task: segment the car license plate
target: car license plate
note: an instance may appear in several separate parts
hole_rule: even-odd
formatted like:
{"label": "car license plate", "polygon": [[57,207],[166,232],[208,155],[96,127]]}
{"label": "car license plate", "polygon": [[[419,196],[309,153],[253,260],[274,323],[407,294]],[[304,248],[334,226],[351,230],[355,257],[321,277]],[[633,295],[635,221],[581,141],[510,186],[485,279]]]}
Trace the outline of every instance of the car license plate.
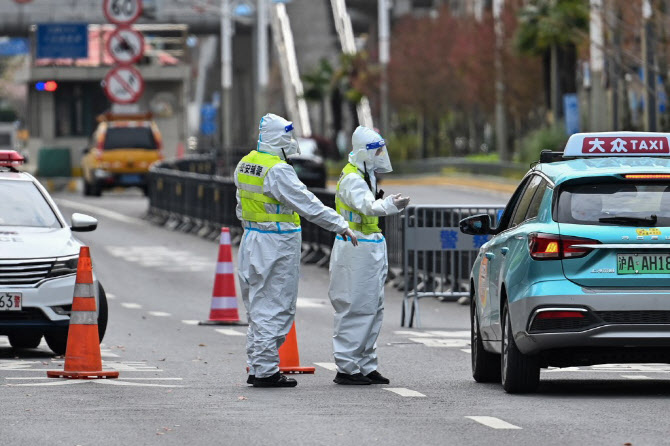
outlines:
{"label": "car license plate", "polygon": [[142,177],[139,175],[129,174],[125,174],[127,175],[121,175],[120,178],[120,182],[124,184],[137,184],[142,182]]}
{"label": "car license plate", "polygon": [[18,311],[22,310],[22,293],[0,293],[0,311]]}
{"label": "car license plate", "polygon": [[670,274],[670,254],[648,254],[632,253],[630,254],[617,254],[617,274]]}

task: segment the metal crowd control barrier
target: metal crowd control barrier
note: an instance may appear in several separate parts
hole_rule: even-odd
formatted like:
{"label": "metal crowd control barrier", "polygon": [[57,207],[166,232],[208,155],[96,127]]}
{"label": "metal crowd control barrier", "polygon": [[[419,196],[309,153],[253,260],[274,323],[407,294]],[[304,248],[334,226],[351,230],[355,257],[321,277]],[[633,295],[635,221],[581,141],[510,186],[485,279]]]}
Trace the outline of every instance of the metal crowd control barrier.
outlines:
{"label": "metal crowd control barrier", "polygon": [[477,214],[488,214],[492,216],[493,221],[497,223],[498,213],[505,207],[492,205],[468,206],[414,205],[407,208],[404,215],[403,234],[404,246],[403,250],[404,296],[402,307],[401,326],[405,326],[406,319],[409,327],[413,327],[416,320],[416,328],[420,327],[420,315],[419,300],[425,297],[440,297],[446,300],[455,300],[463,296],[469,296],[469,281],[471,268],[481,246],[489,240],[490,236],[472,236],[460,233],[459,220]]}

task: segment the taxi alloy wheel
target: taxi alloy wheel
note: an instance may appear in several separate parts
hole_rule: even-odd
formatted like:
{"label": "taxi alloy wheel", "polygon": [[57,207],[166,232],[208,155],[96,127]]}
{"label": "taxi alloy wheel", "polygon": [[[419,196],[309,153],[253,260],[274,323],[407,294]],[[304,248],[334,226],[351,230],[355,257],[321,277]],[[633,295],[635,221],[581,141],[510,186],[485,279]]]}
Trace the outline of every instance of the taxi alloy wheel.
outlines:
{"label": "taxi alloy wheel", "polygon": [[503,308],[502,339],[501,379],[504,390],[509,393],[530,393],[536,391],[539,384],[540,372],[539,362],[537,357],[523,354],[518,349],[514,340],[508,306],[506,301]]}
{"label": "taxi alloy wheel", "polygon": [[486,351],[484,348],[478,321],[475,295],[471,299],[471,351],[472,373],[474,380],[481,383],[494,382],[500,383],[501,379],[501,367],[500,363],[501,359],[500,355]]}

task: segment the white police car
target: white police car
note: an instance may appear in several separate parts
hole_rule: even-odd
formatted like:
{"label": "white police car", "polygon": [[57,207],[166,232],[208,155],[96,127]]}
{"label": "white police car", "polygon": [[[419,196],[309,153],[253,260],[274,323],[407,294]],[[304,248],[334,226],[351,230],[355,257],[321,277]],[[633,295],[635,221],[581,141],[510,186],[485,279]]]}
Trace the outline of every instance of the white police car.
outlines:
{"label": "white police car", "polygon": [[[27,173],[18,171],[15,167],[23,163],[23,159],[16,151],[0,151],[0,335],[8,336],[10,344],[14,349],[38,347],[43,335],[51,349],[57,354],[65,353],[79,251],[81,244],[70,231],[91,231],[97,228],[97,219],[78,213],[72,215],[72,224],[68,225],[48,193],[34,177]],[[107,323],[107,303],[103,288],[94,277],[98,311],[99,338],[103,338]]]}

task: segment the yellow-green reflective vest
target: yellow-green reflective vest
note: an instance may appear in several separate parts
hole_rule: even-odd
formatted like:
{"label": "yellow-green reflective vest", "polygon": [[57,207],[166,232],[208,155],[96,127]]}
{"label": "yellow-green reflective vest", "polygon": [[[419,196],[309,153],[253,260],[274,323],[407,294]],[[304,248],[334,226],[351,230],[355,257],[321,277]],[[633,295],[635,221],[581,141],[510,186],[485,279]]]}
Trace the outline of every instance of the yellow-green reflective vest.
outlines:
{"label": "yellow-green reflective vest", "polygon": [[[365,234],[379,233],[383,231],[378,227],[379,218],[375,216],[366,216],[355,209],[347,205],[341,200],[339,195],[340,183],[345,176],[352,173],[357,173],[362,179],[364,176],[355,165],[350,163],[344,167],[337,185],[335,201],[336,201],[336,211],[346,219],[351,230],[356,230]],[[358,216],[360,218],[360,222],[354,221],[354,216]]]}
{"label": "yellow-green reflective vest", "polygon": [[[287,163],[277,156],[262,152],[252,151],[238,163],[236,172],[242,210],[242,218],[247,221],[258,222],[281,222],[294,223],[296,227],[300,225],[300,216],[294,212],[290,214],[281,213],[281,209],[285,205],[271,197],[266,196],[263,192],[263,186],[265,178],[270,169],[279,163]],[[271,213],[267,211],[265,204],[272,204],[277,213]]]}

